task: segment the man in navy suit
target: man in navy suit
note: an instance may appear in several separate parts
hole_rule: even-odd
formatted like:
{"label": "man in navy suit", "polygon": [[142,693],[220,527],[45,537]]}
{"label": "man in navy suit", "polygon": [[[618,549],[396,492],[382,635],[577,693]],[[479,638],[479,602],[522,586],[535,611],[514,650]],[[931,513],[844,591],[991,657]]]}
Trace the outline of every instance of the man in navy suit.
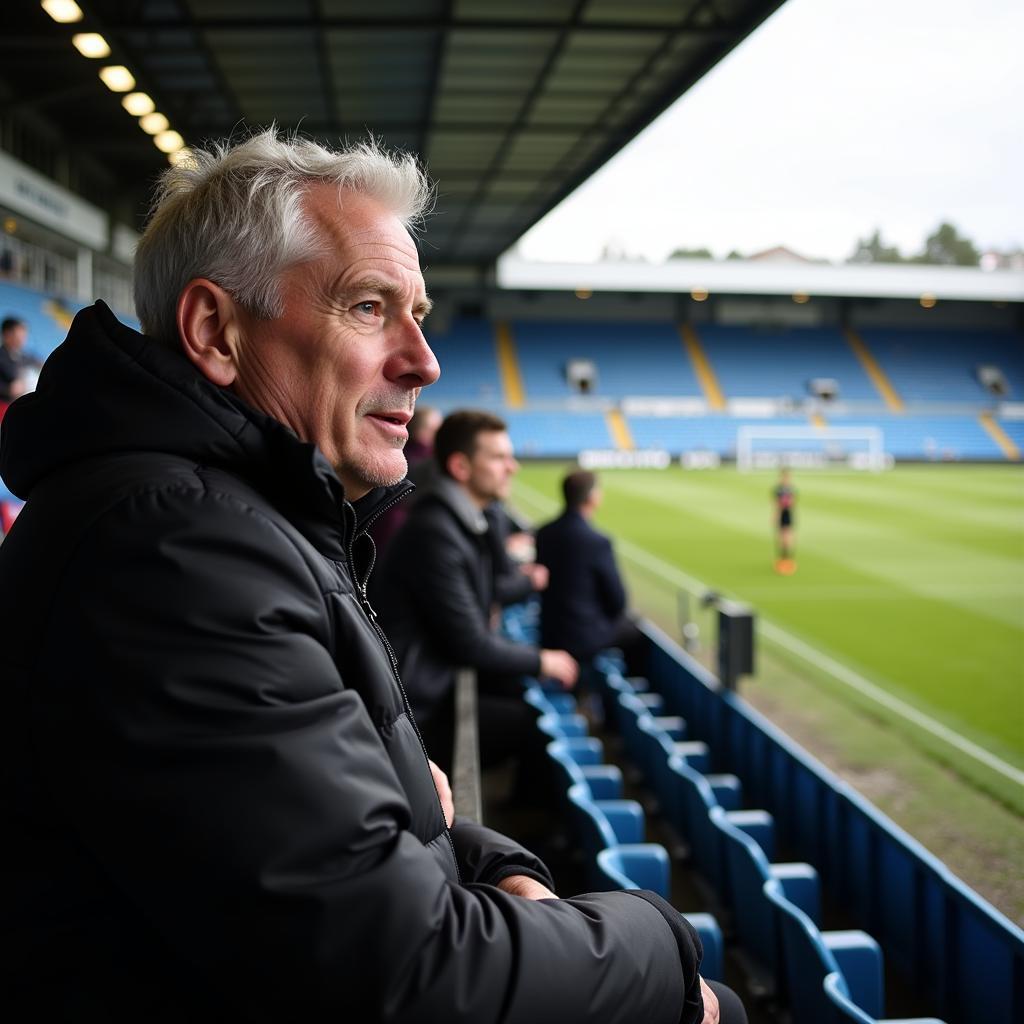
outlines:
{"label": "man in navy suit", "polygon": [[561,516],[539,529],[536,536],[537,561],[549,569],[549,583],[542,596],[541,629],[542,645],[568,650],[580,663],[585,663],[604,647],[619,647],[625,652],[629,671],[638,671],[643,638],[627,611],[627,594],[617,567],[610,539],[593,528],[590,522],[601,501],[601,493],[595,473],[578,470],[566,475],[562,485],[566,508]]}

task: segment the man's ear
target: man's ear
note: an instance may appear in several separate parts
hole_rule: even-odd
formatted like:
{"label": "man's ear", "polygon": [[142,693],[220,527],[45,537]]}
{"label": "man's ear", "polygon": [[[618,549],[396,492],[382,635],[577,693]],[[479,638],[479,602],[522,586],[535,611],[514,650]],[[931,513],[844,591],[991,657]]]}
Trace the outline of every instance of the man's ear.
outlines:
{"label": "man's ear", "polygon": [[448,456],[446,467],[449,475],[455,480],[460,483],[467,483],[471,474],[470,458],[465,454],[457,451]]}
{"label": "man's ear", "polygon": [[209,280],[200,278],[190,281],[181,292],[177,305],[177,326],[185,354],[210,382],[222,387],[228,387],[235,381],[237,374],[237,354],[240,337],[239,311],[232,297],[222,288]]}

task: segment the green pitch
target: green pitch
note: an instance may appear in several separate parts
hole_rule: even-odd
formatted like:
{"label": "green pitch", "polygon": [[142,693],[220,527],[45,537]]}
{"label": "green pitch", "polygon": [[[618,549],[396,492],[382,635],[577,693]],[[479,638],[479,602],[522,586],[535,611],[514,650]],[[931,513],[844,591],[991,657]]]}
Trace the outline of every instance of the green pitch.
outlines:
{"label": "green pitch", "polygon": [[[600,474],[605,497],[596,525],[618,538],[622,560],[631,544],[720,592],[752,604],[765,624],[799,644],[805,644],[1018,769],[1024,768],[1024,471],[1019,467],[909,466],[878,474],[831,471],[795,473],[798,570],[790,577],[775,573],[770,492],[777,478],[769,472],[739,473],[733,467],[712,471],[605,471]],[[559,506],[558,487],[565,466],[542,464],[523,467],[513,499],[535,519],[547,518]]]}

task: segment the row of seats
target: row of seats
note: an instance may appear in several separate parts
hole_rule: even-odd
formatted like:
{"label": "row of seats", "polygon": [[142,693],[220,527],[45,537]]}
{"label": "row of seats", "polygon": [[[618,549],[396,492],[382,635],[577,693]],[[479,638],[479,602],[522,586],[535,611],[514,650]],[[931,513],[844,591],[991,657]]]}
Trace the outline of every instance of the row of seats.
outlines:
{"label": "row of seats", "polygon": [[[671,869],[668,851],[660,844],[645,842],[646,822],[643,808],[637,801],[623,798],[622,770],[604,762],[603,741],[588,734],[587,718],[577,712],[575,700],[571,695],[545,692],[535,681],[528,687],[523,699],[538,711],[537,726],[545,735],[548,765],[554,784],[560,816],[567,825],[573,847],[581,855],[585,884],[590,891],[641,889],[653,891],[667,900],[671,898]],[[708,913],[688,912],[683,914],[700,936],[704,951],[701,973],[711,980],[723,979],[723,938],[717,920]]]}
{"label": "row of seats", "polygon": [[[772,815],[761,809],[742,809],[742,785],[735,775],[710,773],[711,759],[706,743],[688,738],[686,720],[668,712],[663,695],[651,692],[646,679],[624,679],[612,659],[603,659],[597,677],[609,717],[620,733],[626,757],[638,770],[664,821],[685,843],[691,865],[707,883],[738,944],[737,957],[745,969],[751,989],[788,1006],[793,1024],[816,1024],[833,1021],[882,1021],[884,1010],[883,956],[872,936],[860,930],[821,931],[821,890],[816,870],[807,863],[774,863],[776,837]],[[916,1018],[914,1024],[935,1024],[934,1019]]]}
{"label": "row of seats", "polygon": [[886,968],[932,1013],[954,1024],[1018,1024],[1024,1017],[1024,931],[971,890],[941,862],[734,692],[729,690],[652,623],[641,627],[650,641],[646,674],[670,711],[685,717],[692,732],[709,743],[716,767],[737,773],[749,801],[772,812],[776,833],[797,858],[812,863],[820,875],[825,904],[841,915],[842,922],[867,930],[884,949]]}
{"label": "row of seats", "polygon": [[[618,400],[628,396],[703,396],[704,392],[682,340],[678,325],[668,322],[512,320],[508,325],[515,344],[519,373],[527,399],[534,403],[568,398],[573,392],[564,372],[571,359],[590,359],[598,373],[591,393]],[[694,328],[704,355],[725,397],[806,399],[811,378],[835,379],[842,399],[857,402],[880,401],[879,391],[839,327],[767,327],[706,324]],[[991,403],[993,395],[978,380],[979,365],[994,365],[1002,371],[1012,399],[1024,397],[1024,356],[1020,331],[999,329],[862,328],[859,335],[897,393],[907,402],[946,402]],[[503,399],[493,323],[482,318],[461,318],[438,330],[426,330],[446,374],[431,392],[441,404],[472,404]]]}
{"label": "row of seats", "polygon": [[[917,416],[878,414],[827,417],[828,427],[874,427],[882,431],[882,450],[901,460],[951,461],[967,459],[1001,460],[1005,453],[974,415]],[[637,450],[660,449],[675,455],[690,451],[711,451],[726,459],[736,457],[738,432],[741,427],[807,429],[810,424],[806,417],[773,417],[769,419],[712,414],[703,416],[624,416],[624,421]],[[615,448],[616,441],[602,412],[516,410],[502,413],[520,457],[572,457],[582,450]],[[832,441],[811,437],[758,440],[757,451],[821,453],[844,456],[868,451],[866,441]],[[998,424],[1019,449],[1024,447],[1024,421],[998,419]]]}

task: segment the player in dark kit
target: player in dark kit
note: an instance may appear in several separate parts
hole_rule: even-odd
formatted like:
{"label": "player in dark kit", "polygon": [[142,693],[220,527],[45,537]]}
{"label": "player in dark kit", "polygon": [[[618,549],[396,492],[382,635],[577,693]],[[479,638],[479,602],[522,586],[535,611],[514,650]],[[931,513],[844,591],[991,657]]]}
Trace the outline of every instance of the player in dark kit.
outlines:
{"label": "player in dark kit", "polygon": [[789,576],[797,570],[794,554],[794,513],[796,492],[791,483],[789,469],[782,469],[780,476],[780,482],[772,492],[776,512],[775,521],[778,558],[775,563],[775,568],[778,573]]}

